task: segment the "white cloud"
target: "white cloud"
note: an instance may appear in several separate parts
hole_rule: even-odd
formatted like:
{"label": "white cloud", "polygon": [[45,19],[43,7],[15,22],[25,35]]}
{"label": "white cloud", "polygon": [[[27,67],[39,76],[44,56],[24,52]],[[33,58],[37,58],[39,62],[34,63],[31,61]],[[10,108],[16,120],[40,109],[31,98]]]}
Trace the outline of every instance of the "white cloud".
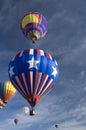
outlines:
{"label": "white cloud", "polygon": [[[5,130],[5,127],[8,130],[13,130],[11,129],[15,130],[16,128],[16,126],[13,121],[16,117],[19,121],[19,122],[17,126],[18,129],[24,128],[24,129],[28,127],[29,128],[33,126],[34,123],[34,126],[38,124],[40,124],[39,127],[43,129],[43,127],[48,125],[50,126],[48,126],[49,130],[55,129],[54,126],[55,128],[55,123],[58,123],[59,125],[59,129],[63,129],[64,127],[64,130],[68,130],[68,129],[72,130],[72,129],[76,130],[80,129],[78,130],[85,130],[85,126],[83,124],[85,123],[86,117],[85,119],[86,115],[86,107],[82,104],[83,105],[79,105],[75,108],[72,106],[73,107],[67,110],[65,110],[65,105],[66,105],[64,101],[64,107],[61,102],[62,100],[63,99],[59,99],[61,104],[57,103],[57,98],[61,98],[61,95],[60,97],[56,96],[52,96],[49,94],[43,98],[41,102],[40,100],[39,106],[38,104],[35,109],[36,115],[34,116],[26,115],[25,117],[24,114],[23,115],[22,111],[18,110],[17,112],[17,110],[11,115],[11,119],[9,116],[8,119],[4,120],[4,123],[2,120],[0,123],[1,128],[3,128],[3,130]],[[83,117],[83,121],[82,119]]]}

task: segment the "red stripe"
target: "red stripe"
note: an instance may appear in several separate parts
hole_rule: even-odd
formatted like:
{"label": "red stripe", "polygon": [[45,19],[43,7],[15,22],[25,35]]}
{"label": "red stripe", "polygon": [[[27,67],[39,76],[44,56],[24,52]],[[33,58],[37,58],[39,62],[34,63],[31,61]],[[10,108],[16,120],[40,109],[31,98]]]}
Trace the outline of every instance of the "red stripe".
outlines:
{"label": "red stripe", "polygon": [[30,54],[30,49],[26,51],[26,54]]}
{"label": "red stripe", "polygon": [[24,88],[26,94],[28,94],[26,87],[24,83],[24,81],[21,73],[19,76],[22,86],[22,88]]}
{"label": "red stripe", "polygon": [[24,30],[24,35],[27,31],[26,28],[27,30],[27,26],[26,26],[22,29]]}
{"label": "red stripe", "polygon": [[[43,91],[45,92],[40,96],[43,96],[45,94],[53,87],[54,83],[53,81],[46,90],[47,91]],[[48,83],[47,82],[47,84],[48,84]],[[46,86],[47,86],[47,85],[46,84]],[[46,88],[46,87],[45,86],[45,88]]]}
{"label": "red stripe", "polygon": [[21,53],[22,52],[18,52],[16,56],[16,58],[19,58]]}
{"label": "red stripe", "polygon": [[31,93],[31,83],[30,76],[30,72],[28,72],[27,75],[29,88],[30,90],[30,95]]}
{"label": "red stripe", "polygon": [[37,82],[38,84],[39,74],[41,73],[37,72],[36,73],[34,86],[34,93],[36,92]]}
{"label": "red stripe", "polygon": [[[25,94],[24,93],[18,83],[14,77],[14,81],[12,81],[12,83],[22,96],[24,97]],[[16,84],[17,82],[18,86]],[[15,83],[15,81],[16,81],[16,82]]]}
{"label": "red stripe", "polygon": [[41,55],[40,49],[37,49],[37,54],[40,55]]}
{"label": "red stripe", "polygon": [[39,92],[47,76],[45,73],[44,75],[41,82],[39,91],[38,90],[38,94]]}
{"label": "red stripe", "polygon": [[31,106],[35,106],[35,102],[32,101],[31,98],[26,98],[26,99],[29,103]]}
{"label": "red stripe", "polygon": [[46,57],[49,58],[52,56],[47,52],[46,53]]}

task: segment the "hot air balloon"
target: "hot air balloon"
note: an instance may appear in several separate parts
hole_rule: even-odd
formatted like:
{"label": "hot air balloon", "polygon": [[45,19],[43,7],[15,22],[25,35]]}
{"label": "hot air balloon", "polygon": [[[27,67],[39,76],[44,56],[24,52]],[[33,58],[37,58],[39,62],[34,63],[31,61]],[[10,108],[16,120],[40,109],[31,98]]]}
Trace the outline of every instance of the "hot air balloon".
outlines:
{"label": "hot air balloon", "polygon": [[26,116],[29,112],[29,108],[25,106],[24,108],[23,106],[23,112]]}
{"label": "hot air balloon", "polygon": [[32,108],[30,112],[30,115],[34,115],[34,109],[35,105],[39,102],[43,95],[45,95],[54,85],[58,78],[58,76],[59,70],[58,65],[56,61],[48,52],[44,52],[43,50],[37,49],[30,49],[22,51],[21,51],[18,53],[16,55],[10,62],[9,64],[8,71],[9,77],[11,81],[14,86],[19,92],[28,102],[31,106]]}
{"label": "hot air balloon", "polygon": [[25,36],[26,37],[32,41],[32,43],[35,43],[35,41],[40,39],[44,37],[46,35],[47,31],[47,21],[43,15],[37,12],[29,12],[28,14],[24,15],[24,16],[21,20],[20,27],[22,31]]}
{"label": "hot air balloon", "polygon": [[2,100],[4,107],[6,104],[12,97],[16,91],[16,90],[10,81],[7,81],[4,83],[1,82],[0,85],[0,94],[1,102]]}
{"label": "hot air balloon", "polygon": [[17,126],[18,122],[18,119],[14,119],[14,122]]}
{"label": "hot air balloon", "polygon": [[58,128],[58,124],[56,124],[55,127]]}

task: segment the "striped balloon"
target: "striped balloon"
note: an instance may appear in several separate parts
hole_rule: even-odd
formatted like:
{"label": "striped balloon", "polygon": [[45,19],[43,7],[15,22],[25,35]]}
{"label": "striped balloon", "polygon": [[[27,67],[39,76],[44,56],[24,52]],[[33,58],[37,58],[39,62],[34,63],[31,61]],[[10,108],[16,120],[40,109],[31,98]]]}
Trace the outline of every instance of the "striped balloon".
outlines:
{"label": "striped balloon", "polygon": [[0,98],[2,99],[3,103],[5,103],[11,99],[14,94],[15,94],[16,90],[10,81],[6,81],[5,83],[0,82]]}
{"label": "striped balloon", "polygon": [[43,15],[39,13],[35,12],[30,12],[24,16],[21,21],[20,26],[20,27],[22,31],[26,38],[27,37],[29,39],[31,39],[33,43],[37,40],[44,37],[46,35],[47,31],[47,21]]}
{"label": "striped balloon", "polygon": [[58,78],[58,74],[59,70],[58,65],[56,61],[48,52],[44,52],[43,50],[37,49],[30,49],[22,51],[18,53],[17,53],[15,57],[10,61],[8,70],[9,76],[11,81],[15,87],[24,98],[28,101],[31,106],[35,106],[37,102],[41,99],[43,95],[47,93],[54,85]]}

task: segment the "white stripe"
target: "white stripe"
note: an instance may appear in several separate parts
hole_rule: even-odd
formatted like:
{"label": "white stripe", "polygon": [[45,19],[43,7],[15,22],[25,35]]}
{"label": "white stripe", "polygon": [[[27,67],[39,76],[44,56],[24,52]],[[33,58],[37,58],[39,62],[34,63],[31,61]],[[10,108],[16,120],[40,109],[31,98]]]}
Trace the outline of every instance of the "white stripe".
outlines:
{"label": "white stripe", "polygon": [[43,88],[49,76],[47,75],[42,85],[41,87],[40,85],[41,88],[39,92],[38,91],[38,95],[40,95],[41,91]]}
{"label": "white stripe", "polygon": [[52,61],[52,56],[50,54],[50,58]]}
{"label": "white stripe", "polygon": [[15,55],[12,59],[13,62],[15,58]]}
{"label": "white stripe", "polygon": [[31,48],[29,54],[32,54],[33,56],[34,50],[32,49]]}
{"label": "white stripe", "polygon": [[41,56],[44,56],[44,51],[42,50],[40,50]]}
{"label": "white stripe", "polygon": [[57,61],[55,59],[55,64],[58,65]]}
{"label": "white stripe", "polygon": [[20,55],[18,56],[21,57],[24,51],[21,51]]}
{"label": "white stripe", "polygon": [[15,87],[22,95],[23,97],[24,95],[20,89],[16,84],[14,81],[12,81]]}
{"label": "white stripe", "polygon": [[33,93],[33,72],[30,72],[30,79],[31,89],[31,93]]}
{"label": "white stripe", "polygon": [[42,75],[42,74],[41,72],[38,78],[38,81],[35,92],[33,93],[37,94],[37,92],[39,85]]}
{"label": "white stripe", "polygon": [[21,82],[20,82],[18,77],[16,76],[15,78],[18,84],[26,96],[26,91],[25,93],[23,86],[22,88]]}
{"label": "white stripe", "polygon": [[28,93],[28,88],[27,81],[26,83],[24,72],[22,75],[23,79],[27,92],[28,94],[29,92]]}
{"label": "white stripe", "polygon": [[42,96],[42,95],[47,89],[50,85],[52,83],[53,79],[51,79],[45,88],[42,92],[40,96]]}

